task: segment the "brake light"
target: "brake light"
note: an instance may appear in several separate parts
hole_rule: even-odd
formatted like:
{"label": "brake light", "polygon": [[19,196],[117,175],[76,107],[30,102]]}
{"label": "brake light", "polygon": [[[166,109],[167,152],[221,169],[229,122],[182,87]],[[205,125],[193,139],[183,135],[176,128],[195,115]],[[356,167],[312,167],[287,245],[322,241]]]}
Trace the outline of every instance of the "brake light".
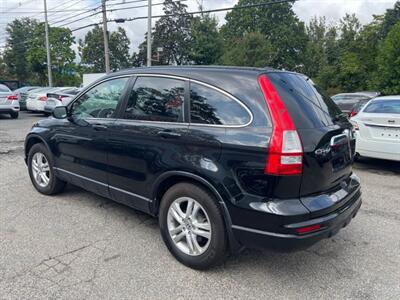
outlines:
{"label": "brake light", "polygon": [[39,101],[47,101],[47,96],[40,96],[39,99]]}
{"label": "brake light", "polygon": [[353,109],[350,114],[350,117],[352,117],[358,114],[357,113],[354,109]]}
{"label": "brake light", "polygon": [[265,99],[270,112],[273,124],[273,131],[269,148],[268,156],[264,171],[267,174],[283,176],[281,175],[301,175],[303,168],[303,149],[299,135],[292,119],[286,107],[275,88],[266,75],[261,75],[258,80]]}
{"label": "brake light", "polygon": [[18,99],[17,95],[9,95],[8,97],[7,95],[7,100],[12,101],[18,100]]}

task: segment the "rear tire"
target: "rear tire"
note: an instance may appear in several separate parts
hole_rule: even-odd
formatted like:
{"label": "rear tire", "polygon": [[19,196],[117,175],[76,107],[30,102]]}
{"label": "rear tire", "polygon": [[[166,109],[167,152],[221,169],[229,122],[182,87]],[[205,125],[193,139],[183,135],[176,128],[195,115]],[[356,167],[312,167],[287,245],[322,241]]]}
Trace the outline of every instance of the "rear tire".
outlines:
{"label": "rear tire", "polygon": [[19,113],[17,112],[12,112],[11,111],[10,116],[12,119],[17,119],[19,117]]}
{"label": "rear tire", "polygon": [[53,167],[54,167],[52,156],[48,150],[43,144],[39,143],[32,146],[29,152],[28,157],[28,167],[29,173],[32,183],[38,192],[47,195],[51,195],[59,193],[64,189],[66,183],[55,176]]}
{"label": "rear tire", "polygon": [[[163,196],[160,204],[159,223],[162,237],[171,254],[181,263],[191,268],[202,270],[210,268],[219,264],[223,263],[228,254],[227,239],[223,216],[213,195],[207,190],[197,185],[189,183],[180,183],[171,187]],[[175,214],[177,205],[180,209],[178,215]]]}

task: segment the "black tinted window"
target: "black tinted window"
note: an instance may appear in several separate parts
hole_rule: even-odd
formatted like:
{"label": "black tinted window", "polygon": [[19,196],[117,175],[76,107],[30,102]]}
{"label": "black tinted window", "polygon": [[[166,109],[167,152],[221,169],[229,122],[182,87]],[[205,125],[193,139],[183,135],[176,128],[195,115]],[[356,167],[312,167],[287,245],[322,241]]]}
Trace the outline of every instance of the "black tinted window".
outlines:
{"label": "black tinted window", "polygon": [[329,97],[313,83],[313,81],[302,75],[282,72],[277,73],[270,73],[267,75],[277,90],[289,111],[292,118],[298,128],[318,128],[331,125],[333,124],[333,119],[341,113],[340,110],[330,97]]}
{"label": "black tinted window", "polygon": [[383,113],[396,114],[400,114],[400,100],[375,100],[371,102],[370,102],[363,112],[368,113]]}
{"label": "black tinted window", "polygon": [[166,78],[152,77],[139,77],[136,81],[133,89],[130,95],[124,118],[131,119],[152,121],[173,122],[181,122],[183,117],[184,89],[185,84],[184,81]]}
{"label": "black tinted window", "polygon": [[195,83],[191,83],[190,93],[191,103],[191,122],[201,124],[239,125],[246,125],[250,120],[250,116],[243,106],[236,101],[220,92],[211,88]]}

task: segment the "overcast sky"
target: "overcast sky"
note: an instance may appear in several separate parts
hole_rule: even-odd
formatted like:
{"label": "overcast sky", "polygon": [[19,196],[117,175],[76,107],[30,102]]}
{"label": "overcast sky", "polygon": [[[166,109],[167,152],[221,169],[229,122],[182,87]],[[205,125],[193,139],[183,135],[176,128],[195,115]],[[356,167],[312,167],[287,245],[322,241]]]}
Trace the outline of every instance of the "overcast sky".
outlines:
{"label": "overcast sky", "polygon": [[[347,13],[355,13],[364,24],[372,20],[372,14],[383,14],[385,10],[394,6],[395,0],[299,0],[294,5],[294,10],[301,20],[307,22],[314,16],[325,16],[330,23],[335,23]],[[43,20],[44,16],[40,11],[43,10],[43,0],[0,0],[0,50],[4,45],[6,36],[4,31],[6,24],[16,18],[24,16],[32,16]],[[49,12],[49,22],[55,26],[79,19],[99,11],[97,10],[79,16],[82,12],[73,10],[96,8],[101,2],[101,0],[47,0]],[[138,45],[143,41],[147,26],[146,20],[138,20],[133,22],[128,22],[119,25],[125,28],[132,43],[132,50],[136,50]],[[141,7],[128,10],[108,12],[108,18],[136,17],[147,15],[147,7]],[[210,9],[226,7],[230,7],[236,4],[239,0],[203,0],[204,9]],[[123,6],[115,5],[124,2],[130,2],[135,0],[108,0],[109,9],[114,9],[123,7],[142,6],[147,3],[144,1],[136,0],[137,3],[130,3]],[[72,29],[89,24],[101,21],[101,14],[98,14],[66,26]],[[200,0],[186,0],[185,2],[188,6],[188,11],[196,11]],[[73,32],[77,38],[82,38],[89,29]],[[154,14],[162,14],[162,5],[157,5],[153,7]],[[224,17],[225,13],[216,13],[221,25],[224,21]],[[115,29],[117,25],[112,22],[109,26],[109,30]],[[69,19],[57,24],[53,23],[69,17]],[[153,0],[153,4],[163,2],[163,0]]]}

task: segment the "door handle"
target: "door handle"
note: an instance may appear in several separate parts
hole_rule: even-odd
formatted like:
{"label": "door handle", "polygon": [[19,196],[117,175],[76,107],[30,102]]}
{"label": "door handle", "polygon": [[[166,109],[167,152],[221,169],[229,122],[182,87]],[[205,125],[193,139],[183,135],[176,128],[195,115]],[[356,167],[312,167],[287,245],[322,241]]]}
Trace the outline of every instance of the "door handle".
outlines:
{"label": "door handle", "polygon": [[94,130],[99,131],[105,131],[109,128],[105,125],[101,124],[93,124],[92,126]]}
{"label": "door handle", "polygon": [[160,131],[156,134],[164,138],[177,138],[181,137],[181,134],[176,132],[171,131],[167,131],[168,130],[164,131]]}

